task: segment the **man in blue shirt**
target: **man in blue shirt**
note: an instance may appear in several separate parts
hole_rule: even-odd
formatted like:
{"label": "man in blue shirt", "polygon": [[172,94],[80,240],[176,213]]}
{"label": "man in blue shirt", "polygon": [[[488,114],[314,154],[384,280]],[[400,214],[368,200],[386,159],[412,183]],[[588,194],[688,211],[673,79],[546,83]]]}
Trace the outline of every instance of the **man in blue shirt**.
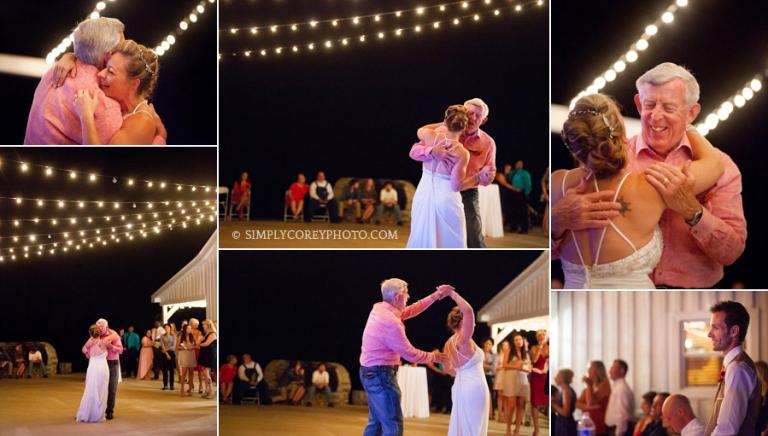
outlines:
{"label": "man in blue shirt", "polygon": [[528,207],[527,199],[532,189],[532,184],[531,177],[528,171],[523,168],[523,161],[519,160],[515,163],[515,169],[513,170],[511,165],[507,164],[504,167],[503,173],[498,174],[497,181],[501,188],[502,208],[505,223],[512,232],[517,231],[517,233],[524,234],[528,233],[529,224]]}
{"label": "man in blue shirt", "polygon": [[138,363],[138,359],[141,346],[139,335],[134,332],[134,326],[129,326],[123,342],[125,347],[125,355],[126,353],[125,362],[127,367],[126,372],[128,377],[134,377],[137,375]]}

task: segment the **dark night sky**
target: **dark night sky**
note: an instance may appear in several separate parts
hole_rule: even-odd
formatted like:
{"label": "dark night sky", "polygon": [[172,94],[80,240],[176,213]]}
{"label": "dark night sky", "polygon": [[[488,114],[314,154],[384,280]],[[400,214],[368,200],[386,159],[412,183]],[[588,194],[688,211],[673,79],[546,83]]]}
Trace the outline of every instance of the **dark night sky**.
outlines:
{"label": "dark night sky", "polygon": [[[221,63],[221,162],[220,183],[230,186],[243,170],[249,170],[262,206],[255,209],[256,218],[277,218],[284,192],[300,171],[311,181],[322,168],[333,183],[343,176],[407,179],[416,184],[421,176],[421,165],[407,157],[419,126],[442,120],[443,112],[450,104],[461,103],[472,97],[482,97],[490,106],[490,119],[483,128],[495,139],[498,147],[497,166],[523,158],[534,182],[535,197],[539,180],[548,163],[545,132],[548,118],[548,15],[546,9],[534,6],[518,15],[484,19],[480,25],[466,23],[458,30],[446,27],[437,32],[424,30],[419,37],[408,36],[401,41],[371,42],[364,46],[300,56],[283,53],[282,58],[225,58]],[[263,1],[225,0],[220,7],[221,28],[246,26],[360,15],[415,7],[413,1]],[[254,39],[246,29],[233,38],[227,31],[221,35],[221,52],[239,49],[260,49],[262,45],[286,40],[263,35]],[[381,21],[381,29],[395,29],[392,19]],[[431,23],[438,12],[429,12],[421,23]],[[497,6],[513,4],[506,0],[494,0]],[[306,31],[296,41],[309,41]],[[423,6],[440,4],[428,0]],[[327,29],[316,34],[331,35]]]}
{"label": "dark night sky", "polygon": [[[341,363],[349,370],[354,386],[358,386],[357,373],[362,333],[372,305],[381,300],[380,281],[394,276],[407,281],[412,303],[429,294],[440,284],[453,284],[477,311],[530,264],[541,252],[535,251],[440,252],[436,251],[399,252],[363,251],[272,251],[266,252],[244,251],[221,251],[220,256],[220,314],[222,335],[226,338],[220,350],[222,360],[230,353],[241,354],[248,351],[264,368],[271,359],[327,360]],[[424,350],[440,349],[450,334],[444,325],[447,314],[454,305],[451,300],[441,300],[417,317],[406,322],[407,335],[414,346]],[[480,341],[490,333],[487,324],[478,324],[474,340]]]}
{"label": "dark night sky", "polygon": [[[602,91],[617,98],[626,116],[638,118],[632,98],[636,92],[634,82],[644,72],[661,62],[670,61],[684,65],[691,69],[701,86],[702,119],[744,85],[752,76],[768,67],[768,41],[765,37],[765,30],[768,26],[768,2],[713,2],[691,1],[687,7],[677,12],[673,24],[662,26],[646,51],[621,76]],[[659,17],[671,0],[654,0],[642,2],[623,2],[597,0],[588,3],[563,1],[555,2],[552,11],[552,103],[567,105],[572,97],[608,68],[641,34],[645,26]],[[763,127],[768,116],[768,100],[763,89],[743,108],[735,110],[729,118],[708,135],[708,140],[731,156],[742,172],[743,199],[749,234],[745,253],[734,265],[726,268],[726,275],[720,286],[728,287],[735,281],[743,281],[753,289],[767,286],[759,269],[762,265],[758,249],[768,241],[768,233],[760,222],[764,211],[761,200],[767,188],[764,173],[765,152]],[[570,157],[558,136],[552,134],[552,165],[555,169],[572,167]],[[560,275],[560,266],[553,263],[553,271]]]}
{"label": "dark night sky", "polygon": [[[206,12],[200,15],[199,20],[180,36],[170,51],[160,59],[160,75],[157,89],[152,101],[169,131],[169,144],[216,144],[216,108],[217,104],[216,81],[217,69],[215,4],[207,4]],[[77,0],[59,1],[31,0],[14,3],[10,11],[4,11],[0,20],[0,53],[44,57],[82,20],[92,11],[96,0]],[[171,32],[179,30],[178,24],[198,3],[188,0],[133,0],[109,2],[104,15],[120,19],[126,26],[126,37],[153,48]],[[0,82],[5,94],[4,101],[10,104],[4,114],[4,128],[0,138],[1,144],[19,144],[23,142],[29,109],[39,79],[4,74],[0,74]]]}
{"label": "dark night sky", "polygon": [[[83,370],[86,362],[78,351],[87,337],[87,328],[100,317],[107,318],[112,329],[133,324],[141,334],[160,313],[160,306],[150,302],[150,295],[197,255],[214,230],[213,224],[207,221],[199,226],[193,225],[185,230],[177,228],[158,235],[84,252],[60,254],[10,263],[0,264],[0,293],[2,297],[3,314],[0,320],[0,341],[44,340],[53,343],[61,360],[75,363],[75,369]],[[39,169],[24,176],[8,159],[21,159],[51,166],[142,179],[203,185],[214,183],[216,173],[216,148],[111,149],[9,148],[0,150],[0,195],[28,195],[32,197],[84,200],[105,198],[123,201],[201,200],[205,195],[201,191],[178,194],[173,190],[161,193],[156,189],[149,191],[143,187],[126,188],[106,181],[93,186],[81,179],[73,183],[63,175],[55,175],[52,180],[44,179]],[[16,206],[12,201],[0,200],[0,236],[18,234],[5,220],[30,216],[90,216],[69,207],[62,213],[50,205],[40,211],[33,205]]]}

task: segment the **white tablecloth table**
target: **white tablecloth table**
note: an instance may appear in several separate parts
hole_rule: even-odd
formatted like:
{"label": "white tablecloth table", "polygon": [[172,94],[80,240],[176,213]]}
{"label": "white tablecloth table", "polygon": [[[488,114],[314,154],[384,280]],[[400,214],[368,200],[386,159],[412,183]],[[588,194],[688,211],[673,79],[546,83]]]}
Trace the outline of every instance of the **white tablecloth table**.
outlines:
{"label": "white tablecloth table", "polygon": [[421,418],[426,418],[430,417],[427,378],[427,368],[423,367],[401,366],[398,371],[397,376],[398,384],[401,391],[401,405],[404,418],[414,417]]}
{"label": "white tablecloth table", "polygon": [[499,187],[496,183],[491,185],[479,187],[479,200],[480,214],[482,222],[482,229],[483,235],[490,237],[504,237],[503,220]]}

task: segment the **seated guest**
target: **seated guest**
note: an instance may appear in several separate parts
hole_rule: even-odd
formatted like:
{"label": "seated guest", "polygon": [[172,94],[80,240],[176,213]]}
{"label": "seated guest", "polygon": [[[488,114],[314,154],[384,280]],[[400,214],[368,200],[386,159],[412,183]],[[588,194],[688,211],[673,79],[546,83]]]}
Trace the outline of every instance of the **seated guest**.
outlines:
{"label": "seated guest", "polygon": [[279,383],[286,399],[286,402],[289,402],[293,405],[298,405],[306,393],[305,382],[305,371],[302,362],[297,360],[294,365],[287,369],[281,378]]}
{"label": "seated guest", "polygon": [[558,389],[551,398],[551,404],[554,420],[553,426],[557,429],[552,433],[556,436],[573,436],[577,434],[577,426],[573,416],[575,409],[576,396],[575,392],[571,386],[574,374],[572,370],[568,369],[562,369],[556,374],[555,383]]}
{"label": "seated guest", "polygon": [[642,395],[641,404],[641,409],[643,413],[643,417],[636,424],[633,432],[633,436],[640,436],[648,425],[652,422],[651,411],[651,407],[654,399],[656,395],[657,395],[655,391],[649,391]]}
{"label": "seated guest", "polygon": [[361,219],[362,222],[369,222],[372,216],[374,215],[379,196],[373,179],[371,178],[366,179],[364,187],[361,190],[361,200],[363,209]]}
{"label": "seated guest", "polygon": [[237,364],[237,357],[233,355],[229,355],[225,364],[221,366],[219,373],[219,379],[221,394],[221,400],[225,403],[232,403],[233,383],[238,371]]}
{"label": "seated guest", "polygon": [[10,356],[8,355],[2,347],[0,347],[0,379],[2,376],[6,376],[10,377],[12,373],[12,365]]}
{"label": "seated guest", "polygon": [[264,378],[263,372],[260,366],[257,362],[253,361],[250,355],[246,353],[242,357],[243,362],[238,368],[238,373],[235,386],[234,385],[233,404],[240,404],[243,397],[249,389],[257,389],[259,394],[260,404],[271,404],[271,398],[269,394],[269,388]]}
{"label": "seated guest", "polygon": [[332,222],[338,222],[338,205],[334,198],[333,189],[331,183],[327,181],[324,172],[320,171],[317,175],[317,179],[310,184],[309,193],[309,200],[305,203],[304,218],[305,222],[310,222],[317,209],[322,207],[326,207]]}
{"label": "seated guest", "polygon": [[30,348],[28,355],[28,359],[27,378],[31,378],[32,373],[33,369],[37,368],[41,370],[44,378],[48,378],[48,371],[45,365],[44,365],[42,353],[38,350],[37,346],[33,344]]}
{"label": "seated guest", "polygon": [[312,384],[309,388],[306,398],[306,404],[308,407],[312,406],[312,401],[314,400],[314,396],[317,390],[322,391],[326,398],[328,407],[334,407],[332,400],[332,396],[330,386],[330,376],[326,369],[325,363],[320,363],[317,369],[313,372],[312,379]]}
{"label": "seated guest", "polygon": [[241,221],[245,220],[247,207],[250,203],[251,195],[251,184],[248,180],[249,176],[247,172],[243,172],[240,179],[234,182],[234,185],[232,191],[232,197],[231,204],[236,205],[235,209],[238,214]]}
{"label": "seated guest", "polygon": [[358,180],[352,179],[346,187],[342,190],[341,197],[339,204],[339,215],[343,220],[344,216],[344,210],[349,207],[354,208],[354,217],[357,222],[361,222],[361,195],[360,184]]}
{"label": "seated guest", "polygon": [[647,425],[641,436],[667,436],[667,432],[663,424],[662,408],[665,401],[669,395],[669,393],[664,392],[662,393],[658,393],[654,398],[651,408],[651,423]]}
{"label": "seated guest", "polygon": [[17,344],[14,350],[13,357],[15,364],[15,369],[14,374],[16,379],[23,378],[24,373],[27,367],[27,357],[24,352],[21,344]]}
{"label": "seated guest", "polygon": [[689,400],[685,395],[673,394],[668,397],[664,402],[662,408],[662,418],[664,427],[682,436],[704,436],[705,432],[705,426],[694,414]]}
{"label": "seated guest", "polygon": [[402,226],[402,214],[398,202],[398,195],[391,182],[386,182],[380,193],[379,202],[376,211],[376,216],[374,220],[376,224],[380,224],[381,217],[384,212],[393,213],[395,217],[398,226]]}
{"label": "seated guest", "polygon": [[287,203],[290,207],[294,220],[298,220],[304,208],[304,201],[310,187],[306,183],[306,179],[303,174],[299,173],[297,177],[297,181],[292,184],[286,192],[286,199]]}

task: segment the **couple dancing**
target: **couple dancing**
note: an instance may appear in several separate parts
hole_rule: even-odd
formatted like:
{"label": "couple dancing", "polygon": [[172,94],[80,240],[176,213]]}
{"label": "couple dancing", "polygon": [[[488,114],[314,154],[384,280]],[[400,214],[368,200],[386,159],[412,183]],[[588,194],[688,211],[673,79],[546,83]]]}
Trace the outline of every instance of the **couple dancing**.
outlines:
{"label": "couple dancing", "polygon": [[479,128],[488,120],[489,107],[480,99],[474,98],[461,105],[452,105],[446,110],[443,122],[425,126],[419,129],[417,134],[420,141],[411,147],[410,158],[422,162],[423,173],[413,198],[411,216],[411,229],[407,248],[485,248],[479,209],[479,197],[478,186],[491,184],[495,176],[495,161],[496,145],[492,138]]}
{"label": "couple dancing", "polygon": [[[368,397],[369,417],[363,436],[388,435],[403,435],[404,429],[400,390],[397,379],[397,372],[401,356],[409,362],[424,364],[434,362],[442,362],[446,371],[455,377],[452,392],[453,404],[448,432],[450,436],[468,436],[487,435],[490,404],[490,395],[483,368],[484,352],[472,339],[475,323],[474,311],[468,302],[449,285],[440,285],[435,292],[411,305],[407,305],[409,295],[407,283],[394,277],[381,283],[381,290],[383,301],[375,304],[371,311],[363,334],[360,361],[360,379]],[[403,322],[420,314],[435,302],[448,296],[457,304],[448,315],[447,324],[453,334],[446,342],[442,353],[436,350],[432,353],[416,349],[408,340]]]}
{"label": "couple dancing", "polygon": [[167,132],[153,105],[148,102],[156,89],[159,73],[159,59],[154,51],[132,40],[126,40],[123,33],[124,25],[117,19],[102,17],[81,22],[73,32],[74,52],[66,54],[43,76],[36,89],[29,115],[24,144],[41,145],[108,144],[165,145],[167,137]]}
{"label": "couple dancing", "polygon": [[743,252],[747,235],[741,196],[741,176],[737,167],[727,155],[714,147],[691,125],[700,111],[698,82],[688,70],[672,63],[662,63],[638,78],[635,101],[641,120],[641,134],[627,140],[624,122],[617,104],[608,96],[601,94],[586,95],[578,100],[563,126],[562,138],[567,148],[580,164],[579,168],[552,173],[552,218],[553,258],[560,257],[565,277],[565,288],[621,288],[636,289],[660,287],[691,288],[714,287],[723,276],[723,266],[732,264]]}
{"label": "couple dancing", "polygon": [[85,388],[76,417],[76,422],[87,422],[91,423],[100,422],[104,419],[111,420],[113,417],[117,387],[120,379],[119,355],[123,350],[121,339],[115,331],[108,328],[107,320],[100,319],[88,329],[90,337],[81,350],[89,360],[86,376]]}

